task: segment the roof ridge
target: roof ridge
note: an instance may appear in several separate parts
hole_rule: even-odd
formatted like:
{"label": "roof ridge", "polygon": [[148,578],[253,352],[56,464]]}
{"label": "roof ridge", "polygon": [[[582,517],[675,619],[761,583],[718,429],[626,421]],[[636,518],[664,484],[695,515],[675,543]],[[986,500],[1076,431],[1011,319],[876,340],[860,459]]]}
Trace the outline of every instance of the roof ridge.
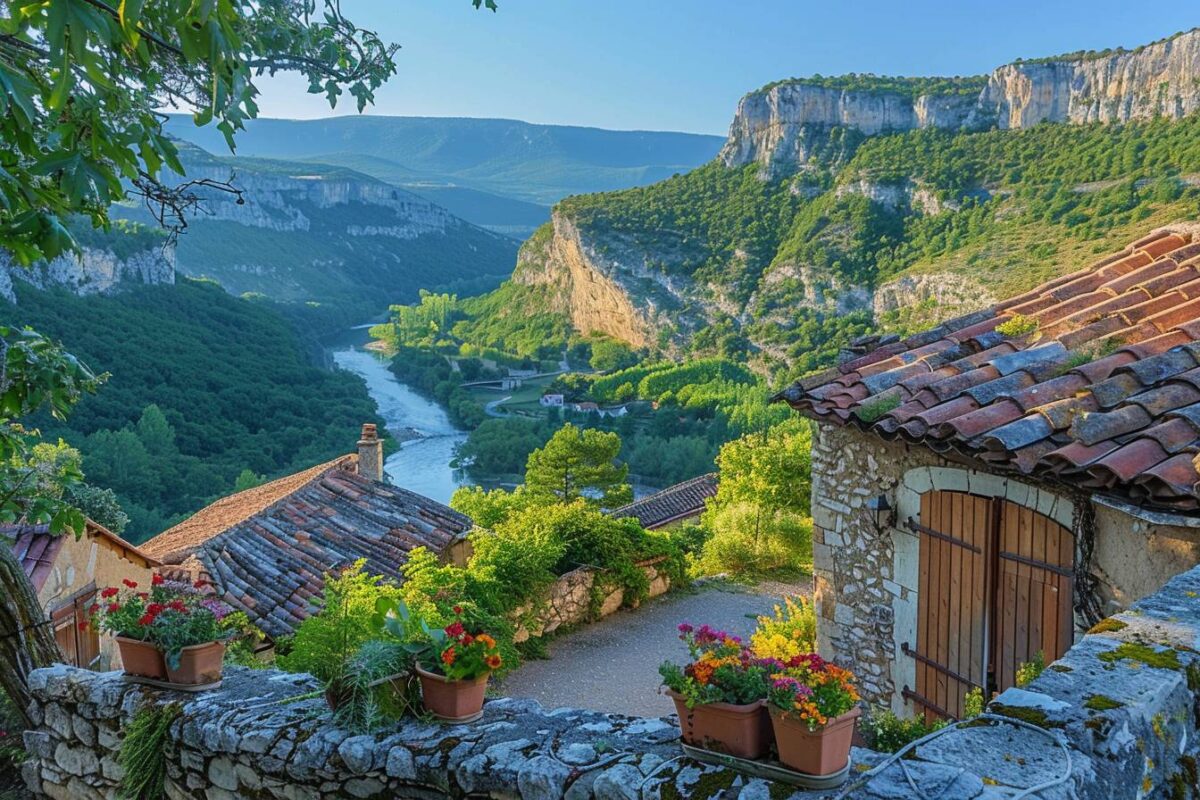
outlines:
{"label": "roof ridge", "polygon": [[[193,552],[205,543],[254,516],[267,510],[320,478],[332,470],[355,461],[355,454],[346,454],[257,486],[227,495],[203,507],[187,518],[143,543],[140,548],[152,557],[165,562]],[[219,518],[222,511],[236,507],[238,503],[247,500],[251,501],[227,518]],[[214,517],[213,524],[205,525]]]}

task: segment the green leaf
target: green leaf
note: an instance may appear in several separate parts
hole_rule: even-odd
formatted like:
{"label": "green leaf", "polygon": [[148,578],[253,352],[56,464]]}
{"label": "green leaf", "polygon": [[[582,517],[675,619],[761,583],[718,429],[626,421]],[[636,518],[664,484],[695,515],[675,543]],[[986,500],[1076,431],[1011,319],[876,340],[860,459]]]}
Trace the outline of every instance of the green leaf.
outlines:
{"label": "green leaf", "polygon": [[135,42],[138,37],[137,29],[139,25],[145,0],[121,0],[118,9],[118,17],[121,25],[126,34]]}

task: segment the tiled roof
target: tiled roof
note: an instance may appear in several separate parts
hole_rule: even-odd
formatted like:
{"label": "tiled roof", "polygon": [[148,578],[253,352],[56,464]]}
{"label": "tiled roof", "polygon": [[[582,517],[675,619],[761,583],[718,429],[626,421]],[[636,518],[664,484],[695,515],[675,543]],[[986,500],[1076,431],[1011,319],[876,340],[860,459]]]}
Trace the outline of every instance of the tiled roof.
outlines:
{"label": "tiled roof", "polygon": [[[0,535],[6,538],[35,590],[40,592],[51,572],[53,563],[62,549],[65,538],[72,534],[51,534],[48,524],[36,525],[0,525]],[[124,558],[136,557],[150,566],[156,566],[158,562],[140,549],[98,524],[87,520],[87,535],[99,538],[120,552]]]}
{"label": "tiled roof", "polygon": [[715,473],[710,473],[677,484],[616,509],[612,513],[613,517],[636,517],[644,528],[650,529],[660,527],[673,521],[700,513],[704,510],[706,498],[714,496],[717,490],[717,477]]}
{"label": "tiled roof", "polygon": [[464,515],[421,495],[358,475],[349,456],[225,498],[148,542],[144,548],[171,564],[196,563],[220,586],[224,599],[247,614],[260,628],[273,637],[289,633],[311,612],[310,600],[320,597],[325,575],[365,558],[370,573],[398,579],[409,552],[420,545],[438,553],[470,530],[474,524]]}
{"label": "tiled roof", "polygon": [[0,535],[6,538],[16,557],[20,562],[35,591],[40,591],[51,573],[54,560],[63,547],[63,536],[51,534],[48,525],[0,525]]}
{"label": "tiled roof", "polygon": [[1019,296],[907,338],[885,337],[871,342],[861,354],[833,369],[801,381],[778,395],[806,416],[839,425],[851,425],[966,459],[986,468],[1023,474],[1126,497],[1138,505],[1187,510],[1200,509],[1200,479],[1194,459],[1200,450],[1200,242],[1185,230],[1159,230],[1087,268],[1053,280]]}

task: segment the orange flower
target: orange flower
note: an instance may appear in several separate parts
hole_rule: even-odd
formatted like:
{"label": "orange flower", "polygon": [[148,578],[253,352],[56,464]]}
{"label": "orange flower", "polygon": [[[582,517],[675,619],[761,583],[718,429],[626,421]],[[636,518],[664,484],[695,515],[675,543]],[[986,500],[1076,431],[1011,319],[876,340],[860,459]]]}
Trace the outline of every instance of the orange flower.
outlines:
{"label": "orange flower", "polygon": [[481,633],[476,636],[476,640],[486,648],[491,649],[496,647],[496,641],[486,633]]}
{"label": "orange flower", "polygon": [[444,664],[448,666],[453,664],[456,658],[455,647],[449,647],[442,653],[441,658]]}
{"label": "orange flower", "polygon": [[499,668],[503,662],[499,654],[493,654],[485,657],[485,662],[489,668],[494,670]]}

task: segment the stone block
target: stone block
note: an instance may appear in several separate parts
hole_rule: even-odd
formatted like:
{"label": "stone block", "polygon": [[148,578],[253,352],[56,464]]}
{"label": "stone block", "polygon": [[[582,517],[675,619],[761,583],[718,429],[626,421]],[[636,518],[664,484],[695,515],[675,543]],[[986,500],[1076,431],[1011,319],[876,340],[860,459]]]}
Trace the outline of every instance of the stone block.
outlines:
{"label": "stone block", "polygon": [[924,494],[933,488],[933,482],[931,476],[929,467],[918,467],[905,473],[902,482],[909,490],[918,495]]}
{"label": "stone block", "polygon": [[929,467],[929,473],[933,488],[944,491],[960,491],[964,492],[968,490],[967,471],[959,468],[943,467]]}
{"label": "stone block", "polygon": [[53,759],[56,766],[64,772],[76,776],[95,775],[99,769],[99,760],[93,750],[84,746],[73,747],[61,741],[55,748]]}
{"label": "stone block", "polygon": [[518,771],[517,783],[522,800],[557,800],[562,797],[567,780],[572,771],[571,767],[554,758],[544,755],[538,755],[525,762]]}
{"label": "stone block", "polygon": [[210,761],[207,768],[207,778],[217,787],[230,791],[238,790],[239,783],[236,763],[224,756],[217,756]]}

